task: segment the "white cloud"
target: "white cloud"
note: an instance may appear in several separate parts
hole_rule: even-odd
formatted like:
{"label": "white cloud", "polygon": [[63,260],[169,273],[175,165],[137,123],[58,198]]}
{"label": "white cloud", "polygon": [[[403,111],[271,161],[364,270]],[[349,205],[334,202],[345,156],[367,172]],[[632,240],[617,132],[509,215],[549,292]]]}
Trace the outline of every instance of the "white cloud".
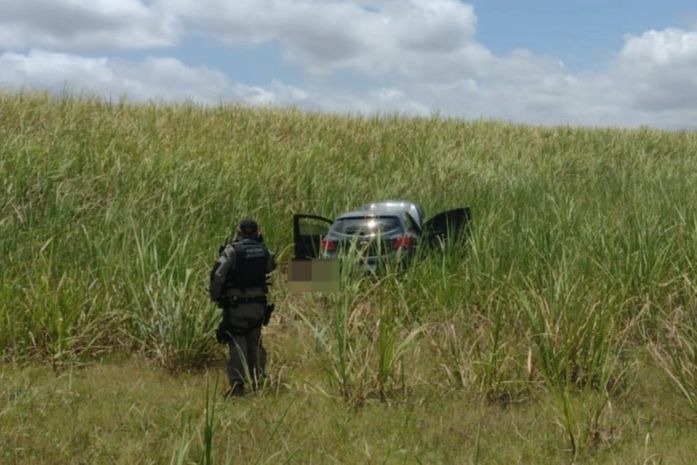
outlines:
{"label": "white cloud", "polygon": [[397,88],[384,87],[367,90],[363,92],[357,92],[338,88],[332,89],[319,86],[305,92],[309,97],[299,105],[309,109],[332,112],[342,114],[397,114],[426,116],[432,113],[432,108],[415,98],[410,97],[401,90]]}
{"label": "white cloud", "polygon": [[368,113],[372,111],[426,114],[429,110],[422,105],[410,100],[398,89],[378,89],[359,96],[345,92],[333,92],[320,88],[310,91],[275,80],[267,88],[237,84],[222,73],[203,67],[190,67],[173,58],[147,58],[141,61],[131,61],[102,58],[90,58],[68,54],[33,50],[25,54],[10,52],[0,54],[0,86],[18,89],[42,89],[57,93],[72,92],[111,98],[125,97],[133,101],[161,100],[166,101],[182,101],[189,100],[211,104],[231,102],[240,102],[252,105],[292,105],[323,111]]}
{"label": "white cloud", "polygon": [[626,91],[630,94],[630,101],[632,108],[649,112],[662,112],[674,110],[690,111],[697,108],[697,32],[674,29],[668,29],[661,31],[649,31],[639,36],[628,36],[619,57],[617,76],[627,87]]}
{"label": "white cloud", "polygon": [[662,31],[649,30],[638,37],[634,36],[627,36],[624,47],[620,55],[623,62],[638,66],[691,66],[697,66],[697,33],[678,29],[670,28]]}
{"label": "white cloud", "polygon": [[[118,98],[125,96],[135,101],[157,100],[180,101],[189,99],[205,103],[216,103],[224,101],[239,101],[252,104],[283,103],[273,91],[254,86],[247,86],[235,83],[221,73],[204,67],[190,67],[173,58],[147,58],[138,62],[100,58],[87,58],[74,55],[41,51],[31,51],[26,54],[8,52],[0,55],[0,84],[14,88],[30,88],[45,89],[57,92],[70,91]],[[277,86],[279,90],[289,91],[281,86]]]}
{"label": "white cloud", "polygon": [[444,56],[472,45],[477,18],[472,7],[457,0],[388,0],[363,2],[340,0],[237,0],[233,2],[225,0],[172,0],[171,6],[197,33],[231,43],[278,41],[287,60],[297,62],[317,73],[326,73],[339,69],[348,69],[372,75],[396,72],[407,75],[414,73],[422,74],[422,60],[414,70],[415,57],[437,54]]}
{"label": "white cloud", "polygon": [[0,48],[12,49],[42,48],[60,51],[75,50],[129,49],[142,49],[172,45],[177,39],[180,33],[177,19],[164,4],[153,5],[139,0],[26,0],[22,1],[0,1]]}

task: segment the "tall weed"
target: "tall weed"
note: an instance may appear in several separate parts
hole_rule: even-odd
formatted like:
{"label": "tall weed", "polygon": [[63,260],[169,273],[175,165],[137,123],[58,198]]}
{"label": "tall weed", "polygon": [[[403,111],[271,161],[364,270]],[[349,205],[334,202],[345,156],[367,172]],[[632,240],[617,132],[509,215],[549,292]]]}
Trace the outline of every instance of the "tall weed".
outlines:
{"label": "tall weed", "polygon": [[[676,391],[684,400],[691,413],[691,419],[697,419],[697,315],[694,296],[687,299],[688,306],[666,309],[662,315],[663,329],[658,339],[650,345],[650,351],[657,363],[667,375]],[[690,289],[697,290],[697,286],[689,278],[685,278]]]}

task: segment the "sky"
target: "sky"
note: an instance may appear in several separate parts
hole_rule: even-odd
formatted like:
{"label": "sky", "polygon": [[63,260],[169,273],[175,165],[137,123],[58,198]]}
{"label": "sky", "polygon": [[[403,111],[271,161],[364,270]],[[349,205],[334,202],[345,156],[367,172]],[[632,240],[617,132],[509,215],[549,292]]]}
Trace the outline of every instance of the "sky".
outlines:
{"label": "sky", "polygon": [[358,114],[438,115],[466,119],[493,119],[532,124],[697,129],[697,2],[693,0],[525,0],[243,0],[0,0],[0,89],[42,89],[57,93],[96,95],[109,99],[168,102],[193,101],[205,104],[241,103],[250,105],[291,106],[312,111]]}

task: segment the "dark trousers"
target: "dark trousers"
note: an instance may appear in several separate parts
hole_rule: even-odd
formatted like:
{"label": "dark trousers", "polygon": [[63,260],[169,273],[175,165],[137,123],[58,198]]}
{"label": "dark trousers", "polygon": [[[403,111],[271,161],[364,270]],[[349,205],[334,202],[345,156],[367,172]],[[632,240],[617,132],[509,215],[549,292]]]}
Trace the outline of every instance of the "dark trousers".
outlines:
{"label": "dark trousers", "polygon": [[262,344],[261,332],[262,320],[241,318],[230,318],[229,323],[234,329],[231,342],[229,342],[228,378],[231,387],[242,386],[250,379],[254,388],[263,378],[266,362],[266,352]]}

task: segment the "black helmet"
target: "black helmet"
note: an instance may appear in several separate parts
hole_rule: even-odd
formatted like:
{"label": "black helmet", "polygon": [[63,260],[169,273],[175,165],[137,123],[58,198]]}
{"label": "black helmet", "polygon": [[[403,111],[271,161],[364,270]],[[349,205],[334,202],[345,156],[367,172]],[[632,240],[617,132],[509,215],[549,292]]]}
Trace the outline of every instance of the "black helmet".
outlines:
{"label": "black helmet", "polygon": [[238,235],[246,237],[254,237],[258,235],[259,229],[258,225],[255,220],[249,218],[241,220],[238,226],[237,231]]}

